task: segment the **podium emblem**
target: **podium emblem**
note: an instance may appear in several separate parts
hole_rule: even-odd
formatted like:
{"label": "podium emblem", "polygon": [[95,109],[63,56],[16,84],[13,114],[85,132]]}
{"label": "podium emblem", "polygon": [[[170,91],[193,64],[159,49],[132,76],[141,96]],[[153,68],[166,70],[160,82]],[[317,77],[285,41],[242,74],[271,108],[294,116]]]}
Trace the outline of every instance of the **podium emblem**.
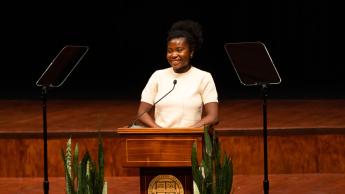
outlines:
{"label": "podium emblem", "polygon": [[184,191],[183,186],[181,183],[175,176],[171,175],[159,175],[154,178],[153,178],[149,184],[148,190],[148,194],[184,194]]}

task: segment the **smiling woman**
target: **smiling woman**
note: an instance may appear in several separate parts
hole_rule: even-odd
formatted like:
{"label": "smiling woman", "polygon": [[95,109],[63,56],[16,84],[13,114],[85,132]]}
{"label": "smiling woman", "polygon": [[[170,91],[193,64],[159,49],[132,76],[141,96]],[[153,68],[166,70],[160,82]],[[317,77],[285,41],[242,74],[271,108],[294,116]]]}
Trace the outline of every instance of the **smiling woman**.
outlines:
{"label": "smiling woman", "polygon": [[[171,67],[155,71],[151,76],[148,82],[142,92],[140,105],[136,116],[143,126],[159,128],[162,127],[202,127],[206,125],[212,125],[218,123],[218,96],[215,84],[211,74],[195,67],[191,64],[193,56],[197,53],[203,42],[202,32],[200,24],[194,21],[188,20],[182,20],[173,24],[168,34],[167,41],[167,47],[166,58]],[[155,105],[154,117],[151,117],[149,112],[153,107]]]}
{"label": "smiling woman", "polygon": [[193,54],[193,52],[189,47],[188,42],[187,44],[186,38],[183,37],[179,38],[175,38],[168,42],[167,59],[169,63],[172,67],[175,73],[183,73],[188,71],[191,67],[190,63],[189,62]]}
{"label": "smiling woman", "polygon": [[200,24],[189,20],[185,21],[179,21],[174,24],[169,32],[167,40],[167,59],[169,63],[173,68],[176,73],[183,73],[188,71],[191,67],[190,61],[193,57],[194,53],[198,51],[202,45],[203,41],[202,33]]}

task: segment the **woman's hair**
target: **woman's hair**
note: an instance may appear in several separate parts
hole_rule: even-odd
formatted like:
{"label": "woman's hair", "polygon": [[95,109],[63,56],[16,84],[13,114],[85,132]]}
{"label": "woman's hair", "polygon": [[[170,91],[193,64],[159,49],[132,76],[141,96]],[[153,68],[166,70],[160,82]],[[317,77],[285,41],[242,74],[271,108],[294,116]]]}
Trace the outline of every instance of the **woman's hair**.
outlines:
{"label": "woman's hair", "polygon": [[168,33],[167,41],[168,43],[171,39],[183,37],[186,38],[187,41],[194,52],[201,48],[203,42],[202,27],[200,24],[194,21],[190,20],[182,20],[174,23],[171,27]]}

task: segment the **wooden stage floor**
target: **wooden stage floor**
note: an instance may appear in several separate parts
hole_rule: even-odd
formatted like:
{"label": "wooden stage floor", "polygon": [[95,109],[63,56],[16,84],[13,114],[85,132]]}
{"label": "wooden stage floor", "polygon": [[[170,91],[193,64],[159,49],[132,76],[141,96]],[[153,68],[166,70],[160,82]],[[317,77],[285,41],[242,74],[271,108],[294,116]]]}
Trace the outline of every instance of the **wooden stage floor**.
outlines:
{"label": "wooden stage floor", "polygon": [[[126,100],[52,100],[47,102],[47,111],[48,127],[49,133],[57,133],[63,131],[112,131],[116,128],[126,126],[134,120],[139,102]],[[320,130],[329,129],[341,131],[345,130],[345,99],[327,100],[273,100],[268,100],[267,110],[268,128],[271,129],[290,130],[309,129]],[[0,100],[0,134],[17,133],[40,133],[42,130],[42,112],[41,101],[25,100]],[[262,100],[228,100],[220,102],[220,123],[215,127],[219,129],[244,130],[255,130],[262,129]]]}
{"label": "wooden stage floor", "polygon": [[[100,131],[106,134],[113,134],[116,128],[126,126],[134,120],[139,102],[128,100],[47,100],[48,137],[59,136],[74,133],[81,133],[93,135]],[[300,100],[268,99],[268,124],[269,134],[322,134],[345,135],[345,99],[306,99]],[[40,100],[0,100],[0,140],[23,138],[42,138],[42,109]],[[342,194],[345,190],[345,174],[341,172],[304,174],[299,173],[283,174],[269,174],[270,194]],[[220,101],[220,122],[216,127],[220,132],[224,130],[229,135],[240,134],[244,135],[254,133],[261,134],[262,128],[262,100],[233,100]],[[14,193],[19,194],[36,194],[43,193],[42,187],[43,177],[0,177],[0,194]],[[255,174],[235,174],[233,188],[236,194],[244,194],[263,193],[262,186],[263,176]],[[107,177],[109,193],[116,193],[139,194],[139,178],[135,176],[121,177]],[[50,177],[50,193],[57,194],[64,193],[64,177]]]}
{"label": "wooden stage floor", "polygon": [[[270,188],[269,193],[272,194],[343,194],[345,186],[345,174],[274,174],[269,176]],[[43,194],[43,178],[29,178],[0,178],[0,194]],[[262,184],[263,180],[263,176],[259,175],[235,175],[232,190],[235,194],[254,194],[263,193],[263,189]],[[113,194],[140,194],[140,182],[138,177],[106,177],[108,188],[108,193]],[[65,194],[65,182],[64,177],[53,177],[49,179],[49,187],[50,185],[49,193],[54,194]]]}

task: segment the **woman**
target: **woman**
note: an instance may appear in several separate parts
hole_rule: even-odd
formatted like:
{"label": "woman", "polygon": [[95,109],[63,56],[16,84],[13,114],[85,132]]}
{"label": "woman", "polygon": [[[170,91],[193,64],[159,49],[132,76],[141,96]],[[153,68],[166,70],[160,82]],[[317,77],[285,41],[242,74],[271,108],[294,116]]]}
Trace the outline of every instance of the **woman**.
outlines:
{"label": "woman", "polygon": [[[212,125],[218,123],[218,95],[214,81],[210,73],[201,70],[195,67],[191,64],[191,60],[202,44],[203,40],[201,28],[200,24],[190,20],[183,20],[173,24],[168,34],[167,41],[167,49],[166,58],[171,67],[155,71],[150,78],[142,92],[141,101],[138,111],[138,120],[148,127],[158,128],[162,127],[166,128],[181,127],[202,127],[206,125]],[[155,105],[155,111],[154,118],[151,117],[149,112]]]}

